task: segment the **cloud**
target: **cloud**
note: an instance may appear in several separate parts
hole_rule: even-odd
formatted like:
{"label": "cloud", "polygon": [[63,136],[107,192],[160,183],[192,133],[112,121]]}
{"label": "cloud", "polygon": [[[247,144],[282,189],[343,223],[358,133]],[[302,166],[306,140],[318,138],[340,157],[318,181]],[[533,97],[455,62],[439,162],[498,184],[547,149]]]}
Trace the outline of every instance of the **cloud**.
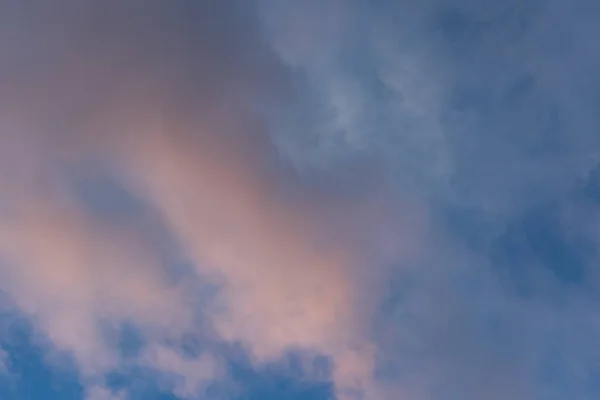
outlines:
{"label": "cloud", "polygon": [[[241,345],[257,371],[292,354],[330,358],[335,395],[340,399],[529,398],[552,390],[585,399],[584,375],[592,375],[594,337],[598,331],[592,306],[597,285],[594,174],[590,172],[598,162],[595,114],[598,58],[588,39],[596,32],[584,0],[568,5],[548,0],[533,7],[516,2],[475,4],[464,0],[431,1],[417,5],[394,2],[205,1],[193,3],[152,1],[104,2],[64,0],[53,6],[0,3],[0,25],[4,31],[0,72],[0,288],[46,338],[49,349],[72,355],[90,400],[128,396],[106,384],[106,374],[137,367],[155,372],[160,387],[186,399],[200,395],[212,382],[229,379],[223,345]],[[139,348],[126,354],[118,343],[124,324],[139,332]],[[545,374],[571,379],[573,389],[552,388]],[[182,344],[188,336],[203,344],[193,353]],[[320,375],[305,361],[305,379]],[[110,186],[94,179],[107,174]]]}
{"label": "cloud", "polygon": [[[149,347],[194,331],[191,320],[198,312],[185,290],[172,282],[160,259],[161,255],[151,245],[138,224],[106,222],[91,214],[77,201],[70,188],[71,169],[95,163],[105,145],[113,143],[119,133],[100,131],[111,122],[94,119],[106,117],[106,110],[112,107],[113,90],[108,88],[113,80],[121,82],[129,76],[130,64],[138,56],[158,59],[172,49],[167,44],[176,44],[178,38],[161,38],[152,33],[153,22],[178,25],[179,30],[175,34],[200,50],[211,44],[202,36],[215,27],[194,28],[190,21],[182,25],[189,11],[180,7],[146,3],[149,12],[127,21],[119,20],[127,5],[87,3],[80,5],[65,1],[48,10],[41,4],[27,10],[16,4],[2,18],[20,20],[19,26],[7,25],[14,32],[11,63],[1,66],[5,89],[2,96],[3,133],[2,226],[0,236],[2,289],[45,336],[51,347],[72,356],[91,398],[108,397],[110,391],[98,385],[106,374],[121,367],[126,361],[107,335],[107,326],[129,323],[140,329]],[[200,361],[148,356],[137,360],[143,366],[181,378],[185,396],[193,396],[212,373],[210,367],[202,374],[186,368],[197,369]],[[46,70],[26,69],[21,66],[30,63],[16,50],[27,45],[35,58],[39,44],[48,49],[49,58]],[[188,60],[186,65],[166,61],[154,70],[154,74],[176,67],[189,68],[196,62],[205,70],[204,84],[208,83],[213,60],[217,63],[219,49],[214,49],[212,58],[205,60]],[[208,19],[223,18],[223,8],[215,2],[191,9],[197,16],[209,11]],[[117,33],[127,32],[121,38],[135,49],[131,54],[122,54]],[[192,40],[184,32],[191,29],[201,36]],[[115,31],[105,29],[104,22],[111,22]],[[141,50],[135,43],[149,45],[151,49]],[[88,58],[75,49],[84,46]],[[100,164],[110,164],[109,158],[101,160]],[[142,79],[154,85],[161,82]],[[166,41],[159,45],[153,40]]]}
{"label": "cloud", "polygon": [[[85,217],[73,210],[52,209],[51,200],[48,195],[43,203],[28,207],[4,220],[0,241],[5,264],[3,268],[3,281],[8,283],[4,289],[22,309],[36,318],[53,342],[64,348],[70,348],[91,369],[107,367],[113,363],[110,349],[103,348],[96,325],[101,318],[121,320],[133,318],[143,326],[179,324],[185,324],[185,311],[178,303],[176,288],[170,288],[164,283],[152,257],[123,232],[105,230],[86,221]],[[172,312],[178,309],[183,313],[178,315]],[[24,203],[27,199],[18,199]]]}
{"label": "cloud", "polygon": [[5,373],[9,371],[8,360],[8,355],[4,349],[0,348],[0,373],[4,374]]}
{"label": "cloud", "polygon": [[167,381],[174,380],[173,388],[172,392],[177,396],[183,398],[194,398],[198,393],[202,393],[204,388],[215,378],[218,367],[214,359],[207,355],[202,356],[196,359],[187,357],[174,349],[158,345],[154,345],[144,350],[144,353],[141,358],[144,359],[147,365],[152,365],[159,374]]}
{"label": "cloud", "polygon": [[87,399],[92,400],[122,400],[126,399],[125,394],[121,393],[114,394],[109,390],[103,387],[97,386],[89,390],[87,394]]}
{"label": "cloud", "polygon": [[[130,140],[117,140],[117,152],[122,152],[126,169],[140,191],[182,245],[200,276],[220,287],[217,303],[207,311],[221,340],[244,342],[258,363],[274,360],[295,349],[306,349],[330,356],[334,364],[334,380],[340,392],[372,390],[374,348],[366,325],[373,300],[366,287],[369,280],[381,279],[385,274],[378,265],[391,257],[397,260],[414,252],[415,239],[384,246],[387,234],[417,235],[414,223],[424,222],[408,216],[415,208],[399,214],[396,206],[384,201],[390,193],[334,198],[322,193],[295,195],[279,183],[282,177],[269,171],[279,161],[268,154],[268,143],[260,130],[254,132],[252,121],[240,113],[233,121],[231,112],[214,111],[210,118],[200,115],[187,122],[151,102],[143,102],[144,111],[123,116],[122,125]],[[366,264],[370,264],[378,271],[366,272]],[[284,177],[288,183],[297,178],[292,174]]]}
{"label": "cloud", "polygon": [[[328,165],[337,153],[371,153],[389,169],[399,190],[419,193],[430,208],[430,234],[416,263],[419,269],[399,272],[389,289],[391,299],[377,324],[381,337],[377,347],[384,353],[377,362],[394,395],[443,398],[530,398],[541,393],[571,393],[594,397],[579,375],[548,390],[549,381],[535,377],[544,370],[548,352],[559,359],[572,357],[589,366],[590,359],[569,346],[578,341],[562,311],[575,312],[583,298],[594,301],[596,236],[583,221],[596,213],[581,189],[597,160],[597,104],[598,80],[592,71],[598,67],[598,53],[589,40],[597,28],[586,15],[597,7],[587,0],[567,4],[544,0],[533,7],[516,2],[493,3],[452,0],[412,3],[383,1],[372,5],[331,1],[323,8],[345,16],[343,28],[308,47],[295,37],[303,32],[289,22],[294,14],[279,11],[302,8],[303,2],[290,1],[264,14],[277,33],[271,43],[284,62],[293,67],[305,91],[280,124],[277,138],[283,150],[295,156],[299,165]],[[595,331],[595,313],[575,313],[587,332]],[[304,12],[315,12],[310,3]],[[555,375],[570,375],[565,369]],[[503,348],[502,355],[491,349]]]}
{"label": "cloud", "polygon": [[[285,70],[262,42],[241,5],[234,11],[213,1],[191,6],[150,2],[144,15],[136,13],[134,5],[87,3],[78,6],[65,0],[54,9],[41,8],[12,15],[23,23],[16,28],[13,48],[47,46],[49,56],[46,71],[18,68],[28,57],[17,52],[12,64],[2,67],[8,88],[2,96],[3,142],[7,143],[2,180],[4,209],[0,239],[2,288],[54,348],[73,356],[90,399],[120,397],[102,384],[105,375],[130,363],[113,342],[107,327],[128,323],[141,330],[145,348],[133,363],[175,378],[174,394],[194,398],[211,379],[222,379],[213,350],[191,358],[181,350],[164,345],[187,334],[207,338],[208,342],[242,342],[256,365],[284,357],[289,351],[311,351],[330,357],[334,366],[333,379],[340,399],[375,390],[375,348],[369,337],[368,319],[373,300],[364,283],[374,284],[385,275],[378,265],[414,248],[408,241],[401,250],[378,241],[394,231],[411,237],[409,210],[397,209],[390,191],[383,187],[375,192],[346,198],[307,187],[298,196],[292,189],[299,180],[271,144],[267,124],[259,118],[260,104],[286,94]],[[113,221],[91,214],[73,191],[72,178],[84,176],[90,165],[109,169],[140,203],[142,220]],[[186,279],[173,281],[173,265],[165,265],[160,249],[153,247],[148,226],[163,230],[180,251],[179,259],[189,259],[194,269]],[[194,297],[204,284],[218,288],[214,302],[198,304]],[[373,265],[380,273],[365,273],[365,265]],[[133,10],[132,19],[122,19],[122,13]],[[346,186],[363,185],[351,179]]]}

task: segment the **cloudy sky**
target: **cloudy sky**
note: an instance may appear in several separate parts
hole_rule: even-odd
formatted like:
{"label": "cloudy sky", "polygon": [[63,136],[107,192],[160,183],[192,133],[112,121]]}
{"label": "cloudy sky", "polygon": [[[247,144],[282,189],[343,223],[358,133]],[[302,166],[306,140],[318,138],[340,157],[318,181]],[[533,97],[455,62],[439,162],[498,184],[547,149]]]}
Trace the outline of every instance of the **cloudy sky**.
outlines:
{"label": "cloudy sky", "polygon": [[0,399],[15,400],[584,400],[600,398],[600,94],[600,2],[589,0],[0,0]]}

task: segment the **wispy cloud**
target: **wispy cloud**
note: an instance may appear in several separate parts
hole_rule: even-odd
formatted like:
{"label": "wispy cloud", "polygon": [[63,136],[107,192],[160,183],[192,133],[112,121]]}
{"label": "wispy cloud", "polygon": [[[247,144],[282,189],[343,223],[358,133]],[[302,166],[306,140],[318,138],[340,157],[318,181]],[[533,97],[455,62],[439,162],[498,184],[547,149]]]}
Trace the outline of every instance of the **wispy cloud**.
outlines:
{"label": "wispy cloud", "polygon": [[[45,339],[48,349],[72,356],[89,400],[127,399],[127,388],[114,389],[106,382],[109,373],[138,368],[158,375],[157,383],[180,398],[196,398],[221,379],[234,381],[223,346],[241,345],[255,369],[299,353],[305,379],[323,379],[313,355],[328,357],[335,394],[339,399],[450,398],[528,399],[551,391],[586,399],[586,377],[592,376],[597,320],[594,309],[598,281],[594,166],[598,163],[596,71],[600,60],[589,39],[598,31],[588,16],[595,6],[582,0],[569,5],[553,1],[476,4],[462,0],[422,2],[294,1],[112,2],[63,0],[51,6],[0,1],[0,136],[0,289]],[[139,334],[139,348],[127,354],[120,346],[120,331],[127,324]],[[556,373],[571,383],[560,389],[550,385]],[[100,187],[93,174],[106,174],[112,188]],[[202,344],[196,352],[181,344],[190,337]]]}
{"label": "wispy cloud", "polygon": [[[197,359],[164,344],[188,334],[206,336],[212,341],[242,342],[257,365],[284,357],[288,351],[308,351],[332,357],[334,382],[339,397],[374,390],[375,348],[369,337],[368,317],[375,303],[365,285],[367,277],[380,275],[363,272],[365,263],[375,265],[413,249],[411,212],[392,203],[391,191],[349,197],[333,196],[305,187],[299,197],[292,189],[297,178],[291,171],[278,173],[278,165],[285,166],[270,143],[267,130],[245,98],[273,94],[269,80],[261,84],[264,60],[273,64],[272,71],[282,69],[273,56],[235,22],[246,23],[228,8],[210,3],[187,8],[151,2],[149,12],[126,21],[119,19],[124,7],[113,5],[61,6],[58,10],[43,10],[41,23],[33,25],[34,16],[25,14],[23,24],[33,24],[20,40],[45,41],[45,30],[62,38],[56,43],[48,42],[52,67],[45,73],[7,69],[10,83],[3,100],[5,113],[3,142],[11,145],[17,157],[3,157],[9,168],[4,179],[6,208],[0,236],[4,290],[57,349],[73,355],[91,399],[114,395],[101,384],[104,375],[121,367],[127,361],[106,336],[104,324],[130,323],[140,329],[146,344],[137,364],[180,379],[174,394],[193,398],[209,380],[223,378],[215,366],[219,356],[210,352]],[[194,279],[172,282],[170,265],[165,265],[137,222],[113,222],[91,215],[70,189],[71,169],[93,164],[106,165],[116,173],[147,209],[146,218],[162,226],[193,265]],[[198,279],[219,289],[213,302],[200,309],[194,300]],[[380,240],[393,231],[407,235],[404,251],[381,245]],[[244,47],[247,43],[267,55],[258,63]],[[172,28],[171,33],[154,31],[156,22]],[[205,21],[208,27],[189,19],[188,11]],[[214,17],[239,33],[211,23]],[[82,35],[81,23],[96,23]],[[198,327],[197,317],[209,325]],[[21,164],[23,173],[13,173]]]}
{"label": "wispy cloud", "polygon": [[[547,368],[545,357],[554,351],[557,357],[574,357],[586,364],[591,360],[570,347],[577,336],[555,302],[574,313],[586,332],[594,332],[595,313],[575,313],[575,309],[595,298],[595,271],[596,237],[577,216],[596,214],[582,190],[590,170],[598,163],[596,97],[599,87],[593,71],[598,65],[598,52],[589,41],[595,26],[585,15],[596,7],[588,1],[569,3],[542,1],[533,6],[516,2],[480,3],[458,0],[413,4],[383,1],[372,5],[331,1],[322,8],[344,17],[341,30],[327,33],[306,52],[307,46],[292,46],[299,31],[289,22],[293,13],[265,11],[265,17],[280,32],[271,43],[286,64],[301,69],[305,103],[295,104],[280,127],[281,147],[301,160],[297,164],[319,165],[337,151],[352,153],[359,142],[360,152],[374,154],[393,172],[397,188],[422,195],[431,209],[430,236],[424,246],[417,271],[399,273],[383,318],[379,348],[387,350],[379,361],[394,389],[417,396],[448,398],[528,398],[560,389],[547,389],[548,380],[538,375]],[[580,379],[562,393],[589,393]],[[288,1],[274,10],[303,8],[302,2]],[[314,133],[308,146],[298,130]],[[302,9],[307,13],[320,8],[309,5]]]}

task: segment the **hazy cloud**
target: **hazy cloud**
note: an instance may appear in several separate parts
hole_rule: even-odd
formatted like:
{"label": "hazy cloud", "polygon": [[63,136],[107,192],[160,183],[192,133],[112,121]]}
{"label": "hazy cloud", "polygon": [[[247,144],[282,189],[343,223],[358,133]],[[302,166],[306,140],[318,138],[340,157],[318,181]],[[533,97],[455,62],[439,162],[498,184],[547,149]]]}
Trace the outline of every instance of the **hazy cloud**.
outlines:
{"label": "hazy cloud", "polygon": [[[394,232],[406,234],[405,252],[413,253],[412,224],[418,220],[392,202],[391,191],[343,198],[305,188],[299,196],[291,190],[297,177],[271,146],[266,126],[248,100],[270,102],[269,95],[286,93],[285,82],[272,84],[264,68],[284,71],[273,55],[247,30],[243,7],[235,11],[214,2],[190,6],[150,3],[143,16],[127,6],[87,3],[78,7],[66,1],[55,9],[23,9],[13,16],[32,29],[17,33],[16,43],[41,42],[49,47],[50,65],[44,72],[6,67],[3,141],[13,147],[3,161],[7,163],[1,240],[3,288],[57,349],[73,355],[91,399],[120,395],[94,383],[126,361],[107,337],[102,324],[132,323],[140,329],[147,344],[136,363],[178,378],[174,394],[193,398],[214,375],[210,352],[191,359],[159,344],[188,334],[208,336],[213,341],[242,342],[257,363],[275,360],[294,350],[306,350],[329,356],[334,364],[333,377],[339,397],[375,390],[374,344],[369,340],[368,317],[375,300],[364,286],[366,276],[382,278],[362,270],[397,257],[404,252],[376,240]],[[72,191],[69,180],[82,175],[87,165],[102,165],[117,173],[146,210],[142,219],[155,221],[149,226],[136,220],[117,223],[89,214]],[[160,252],[152,246],[145,226],[163,227],[182,252],[180,259],[190,259],[196,278],[172,281],[172,265],[164,265]],[[202,284],[218,288],[214,301],[200,309],[193,299]],[[132,19],[121,19],[126,11],[134,12]],[[201,329],[196,318],[211,324]],[[190,13],[206,23],[191,20]]]}
{"label": "hazy cloud", "polygon": [[[49,349],[72,356],[89,400],[127,399],[127,388],[113,389],[107,382],[108,374],[133,368],[152,371],[160,388],[186,399],[204,395],[213,382],[232,380],[223,346],[241,346],[255,370],[298,353],[300,358],[327,357],[335,394],[338,399],[524,399],[558,393],[563,397],[592,398],[596,341],[597,243],[597,132],[598,53],[590,40],[597,32],[592,1],[478,2],[463,0],[408,2],[316,1],[61,1],[55,3],[0,1],[0,289],[45,339]],[[128,353],[120,343],[123,326],[130,326],[139,337]],[[303,378],[323,380],[320,367],[303,359]],[[193,351],[183,344],[190,338],[201,345]]]}
{"label": "hazy cloud", "polygon": [[8,363],[8,355],[4,349],[0,348],[0,373],[5,373],[9,370]]}

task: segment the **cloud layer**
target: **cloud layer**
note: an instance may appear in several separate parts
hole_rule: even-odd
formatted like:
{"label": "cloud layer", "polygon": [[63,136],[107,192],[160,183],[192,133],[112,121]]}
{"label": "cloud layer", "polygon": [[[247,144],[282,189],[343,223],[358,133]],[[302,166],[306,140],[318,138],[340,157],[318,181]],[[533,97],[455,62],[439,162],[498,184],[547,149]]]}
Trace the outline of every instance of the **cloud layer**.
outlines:
{"label": "cloud layer", "polygon": [[[242,342],[257,364],[280,359],[289,351],[308,351],[332,357],[334,383],[340,398],[373,390],[374,350],[367,326],[370,301],[359,282],[365,263],[382,263],[377,236],[400,230],[380,218],[397,218],[392,207],[380,202],[378,193],[342,198],[306,187],[301,193],[294,190],[292,180],[300,181],[270,143],[268,128],[259,114],[276,96],[287,96],[285,83],[262,82],[269,68],[285,78],[284,69],[241,17],[244,7],[237,10],[213,2],[185,6],[151,2],[143,15],[133,6],[89,3],[77,6],[66,2],[52,9],[15,7],[12,15],[21,22],[15,32],[17,46],[46,46],[49,59],[44,72],[11,65],[5,66],[6,88],[3,95],[6,154],[4,212],[1,238],[3,287],[19,310],[27,314],[53,347],[72,356],[92,399],[109,397],[111,391],[103,386],[104,376],[127,362],[111,341],[110,327],[129,322],[141,331],[146,344],[135,363],[182,378],[174,393],[187,398],[198,394],[207,380],[225,378],[218,373],[219,355],[209,349],[197,359],[170,345],[185,335],[207,337],[210,342]],[[78,199],[77,185],[96,174],[107,174],[135,198],[138,217],[112,219],[106,215],[90,213],[90,205]],[[153,242],[154,235],[145,228],[161,231],[176,246],[179,260],[187,260],[193,267],[178,279]],[[217,294],[202,306],[193,299],[206,286],[216,287]],[[367,237],[369,244],[356,244]]]}
{"label": "cloud layer", "polygon": [[298,356],[302,379],[314,385],[330,381],[337,399],[467,399],[594,398],[597,276],[596,194],[598,53],[589,43],[597,29],[589,17],[596,6],[590,2],[474,2],[459,0],[409,2],[317,1],[60,1],[51,5],[0,0],[0,290],[13,309],[29,319],[54,368],[74,364],[88,400],[134,398],[135,389],[111,384],[111,374],[151,375],[161,390],[182,398],[210,398],[221,382],[231,389],[223,397],[241,395],[232,366],[236,345],[255,371]]}

